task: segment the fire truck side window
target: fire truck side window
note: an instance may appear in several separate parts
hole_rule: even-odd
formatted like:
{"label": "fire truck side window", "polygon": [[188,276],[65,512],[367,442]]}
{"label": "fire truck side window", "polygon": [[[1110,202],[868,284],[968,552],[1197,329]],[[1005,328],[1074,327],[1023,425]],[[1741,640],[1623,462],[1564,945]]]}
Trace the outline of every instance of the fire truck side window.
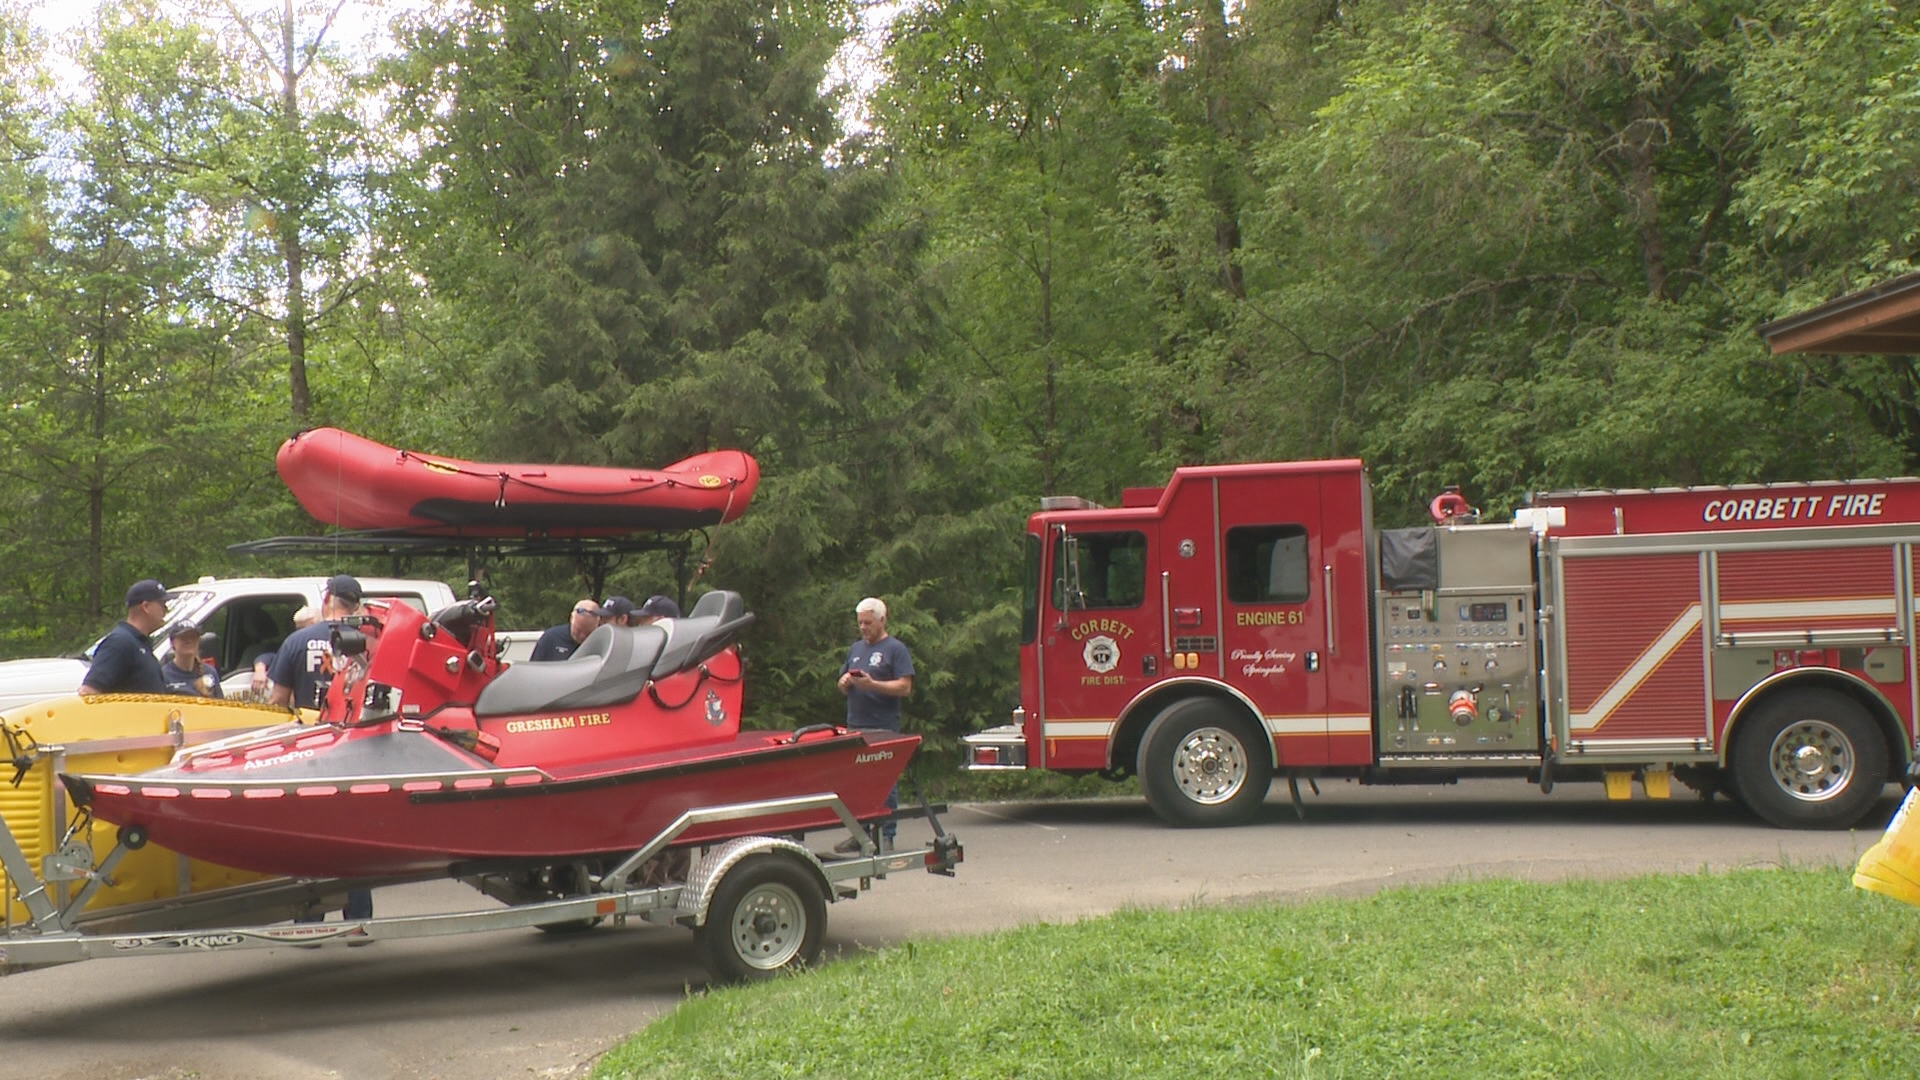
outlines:
{"label": "fire truck side window", "polygon": [[1226,536],[1227,592],[1231,602],[1246,604],[1305,602],[1310,596],[1307,550],[1307,530],[1301,525],[1262,525],[1230,528]]}
{"label": "fire truck side window", "polygon": [[[1100,609],[1130,608],[1139,606],[1145,598],[1146,568],[1146,537],[1141,532],[1075,533],[1081,595],[1073,608]],[[1071,585],[1056,571],[1052,589],[1052,604],[1055,610],[1071,610],[1062,586]],[[1056,569],[1066,566],[1065,545],[1063,539],[1055,539],[1053,556]]]}

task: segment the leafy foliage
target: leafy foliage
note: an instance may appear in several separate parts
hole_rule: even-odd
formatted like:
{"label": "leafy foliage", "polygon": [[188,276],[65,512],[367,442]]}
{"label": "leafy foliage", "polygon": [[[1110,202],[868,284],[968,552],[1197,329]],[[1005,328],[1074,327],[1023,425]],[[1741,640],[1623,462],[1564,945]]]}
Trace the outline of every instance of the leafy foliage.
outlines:
{"label": "leafy foliage", "polygon": [[[765,477],[752,513],[694,544],[695,589],[739,588],[756,610],[752,715],[771,725],[838,716],[832,683],[861,595],[884,595],[922,673],[908,721],[943,739],[1000,716],[1013,685],[1018,532],[1035,495],[1068,491],[1108,500],[1185,462],[1356,455],[1371,462],[1380,521],[1400,524],[1450,481],[1496,512],[1545,487],[1729,482],[1911,472],[1920,458],[1920,376],[1909,358],[1767,357],[1754,326],[1913,266],[1920,32],[1910,0],[1631,0],[1600,6],[1557,0],[1376,0],[1229,5],[1215,0],[938,0],[905,8],[888,30],[871,131],[850,136],[828,74],[861,9],[843,0],[556,0],[535,5],[486,0],[413,13],[378,71],[335,29],[336,4],[273,5],[119,0],[70,42],[36,39],[16,3],[0,14],[0,383],[0,557],[0,652],[74,647],[105,625],[126,580],[232,571],[227,542],[311,530],[271,473],[272,448],[299,423],[333,422],[400,445],[482,459],[658,465],[723,444],[754,452]],[[493,567],[510,623],[539,626],[581,594],[595,567]],[[606,566],[608,591],[640,597],[676,585],[664,560]],[[47,50],[71,55],[89,80],[77,94],[59,90]],[[261,568],[380,570],[331,558]]]}

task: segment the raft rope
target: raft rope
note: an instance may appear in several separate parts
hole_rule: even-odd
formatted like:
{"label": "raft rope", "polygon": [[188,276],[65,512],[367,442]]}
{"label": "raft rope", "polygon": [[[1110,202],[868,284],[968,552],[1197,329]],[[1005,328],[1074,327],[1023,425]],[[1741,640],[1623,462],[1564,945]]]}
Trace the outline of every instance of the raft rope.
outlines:
{"label": "raft rope", "polygon": [[[539,482],[503,471],[490,472],[462,468],[447,462],[432,459],[403,450],[398,452],[402,460],[414,460],[435,471],[479,479],[494,480],[498,485],[496,507],[506,506],[508,484],[524,486],[532,490],[554,495],[595,498],[618,497],[640,494],[660,488],[692,487],[677,478],[663,475],[657,480],[625,489],[586,490]],[[740,477],[725,477],[724,482],[728,490],[727,512],[731,510],[732,503],[742,481]]]}

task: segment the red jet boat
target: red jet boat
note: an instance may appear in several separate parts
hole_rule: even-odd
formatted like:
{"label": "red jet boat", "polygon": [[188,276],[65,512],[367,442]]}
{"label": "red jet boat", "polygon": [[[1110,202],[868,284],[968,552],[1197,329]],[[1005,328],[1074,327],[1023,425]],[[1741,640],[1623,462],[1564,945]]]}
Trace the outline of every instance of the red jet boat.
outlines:
{"label": "red jet boat", "polygon": [[375,529],[485,537],[519,537],[530,532],[559,536],[603,536],[650,530],[681,530],[730,522],[745,511],[759,480],[756,461],[741,450],[721,450],[700,454],[657,470],[564,465],[489,464],[400,450],[331,427],[305,431],[287,440],[277,453],[277,471],[303,507],[318,520],[351,529]]}
{"label": "red jet boat", "polygon": [[[736,592],[711,592],[683,619],[645,627],[600,627],[566,661],[501,665],[495,657],[491,599],[465,601],[429,618],[407,605],[369,603],[369,615],[336,632],[336,670],[317,724],[288,724],[181,751],[166,768],[136,775],[62,775],[72,799],[105,822],[138,828],[163,847],[233,868],[306,877],[408,876],[558,865],[636,850],[692,808],[832,793],[862,822],[886,816],[888,795],[919,742],[919,737],[822,725],[790,733],[740,731],[742,663],[732,639],[753,619]],[[695,826],[673,842],[681,848],[751,834],[798,832],[843,824],[833,810],[805,810]]]}

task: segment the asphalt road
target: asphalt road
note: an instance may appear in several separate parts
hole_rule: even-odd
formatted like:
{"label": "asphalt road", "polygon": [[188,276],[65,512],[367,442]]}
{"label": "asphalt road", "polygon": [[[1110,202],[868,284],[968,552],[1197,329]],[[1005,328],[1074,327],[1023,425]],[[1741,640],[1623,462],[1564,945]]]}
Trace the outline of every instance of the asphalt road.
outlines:
{"label": "asphalt road", "polygon": [[[0,977],[0,1080],[238,1080],[256,1078],[556,1078],[583,1075],[598,1055],[705,983],[688,932],[634,925],[561,938],[525,929],[465,937],[381,942],[369,947],[103,960]],[[1335,783],[1308,797],[1308,821],[1297,820],[1280,787],[1256,824],[1230,830],[1180,831],[1161,826],[1139,799],[956,806],[945,821],[966,843],[967,861],[952,880],[916,873],[897,876],[857,900],[829,908],[829,954],[846,955],[913,937],[982,932],[1038,920],[1061,922],[1129,906],[1174,907],[1255,899],[1362,895],[1384,887],[1498,876],[1540,880],[1740,867],[1852,863],[1878,834],[1775,831],[1723,802],[1605,803],[1598,785],[1564,785],[1549,798],[1515,781],[1482,781],[1441,788],[1367,788]],[[487,902],[466,887],[450,882],[382,889],[376,908],[383,915],[468,909]],[[903,843],[924,840],[928,827],[918,821],[902,829]]]}

